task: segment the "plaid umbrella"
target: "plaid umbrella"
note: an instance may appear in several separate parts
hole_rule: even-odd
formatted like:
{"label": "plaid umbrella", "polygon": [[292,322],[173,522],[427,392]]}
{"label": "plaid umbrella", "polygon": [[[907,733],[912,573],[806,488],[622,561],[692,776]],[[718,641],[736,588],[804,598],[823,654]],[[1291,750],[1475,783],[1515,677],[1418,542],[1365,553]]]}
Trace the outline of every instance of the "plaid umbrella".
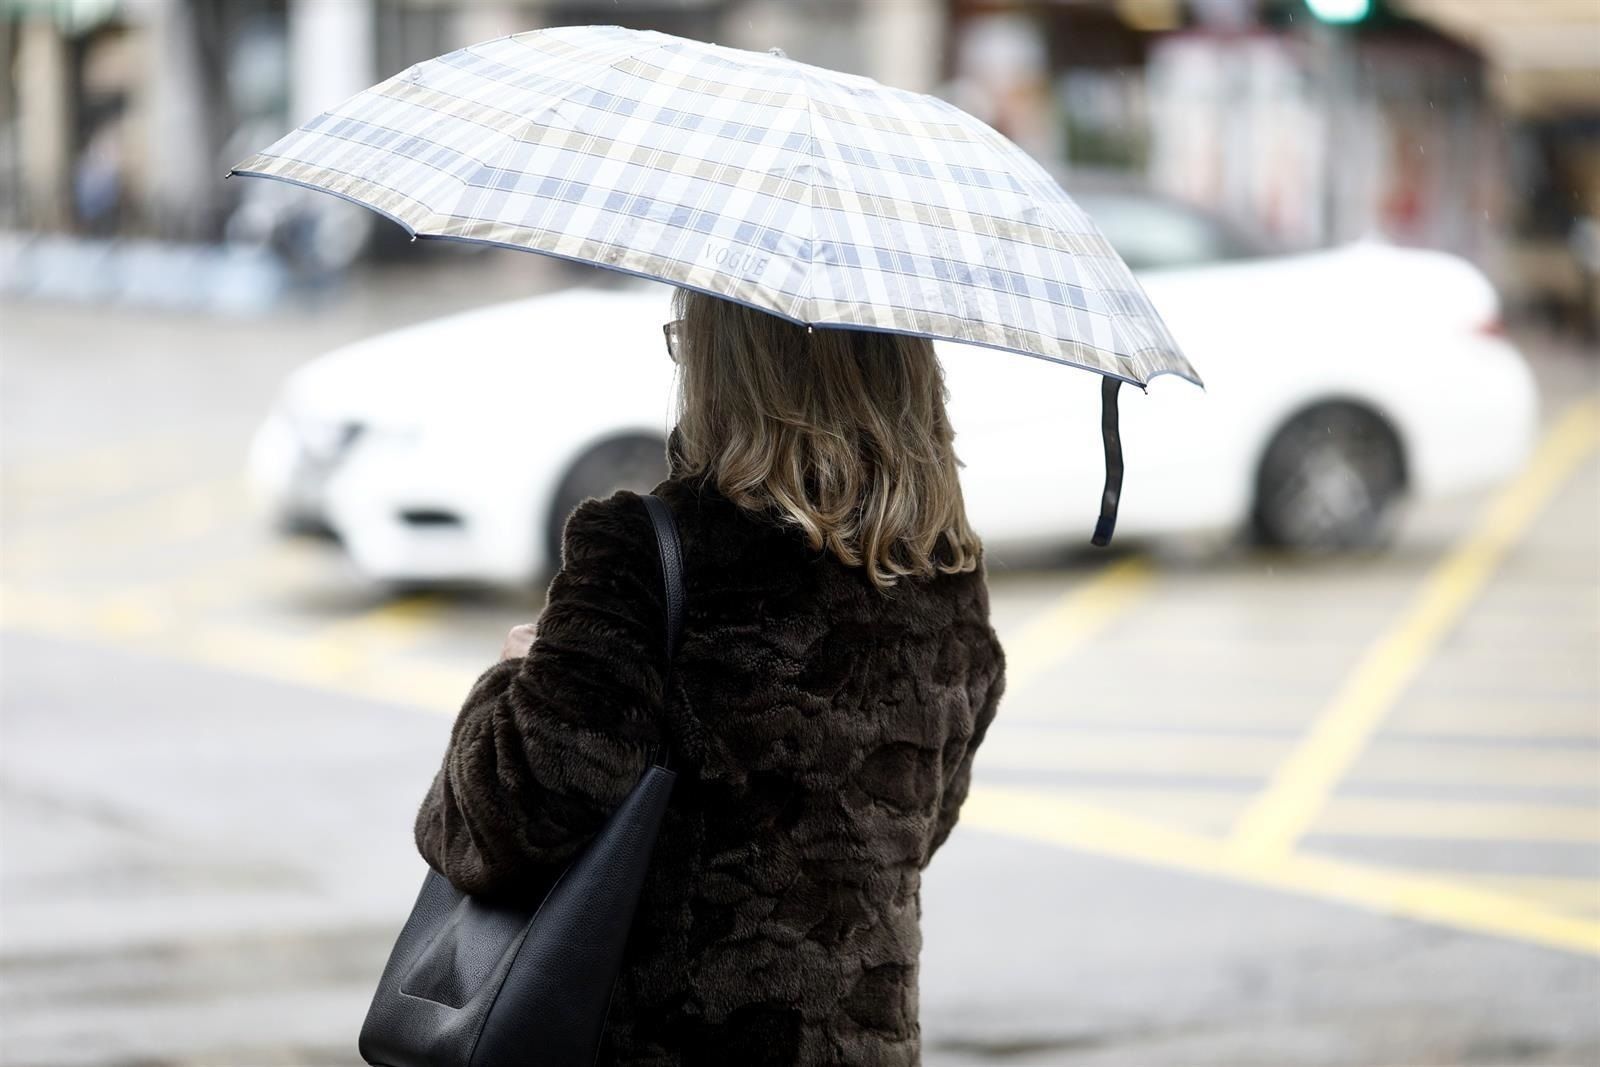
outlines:
{"label": "plaid umbrella", "polygon": [[990,127],[943,100],[765,53],[737,50],[648,31],[602,26],[533,30],[470,46],[410,67],[301,126],[229,172],[273,178],[333,193],[385,214],[417,238],[457,239],[535,251],[669,282],[751,305],[807,325],[883,330],[994,347],[1085,368],[1106,376],[1104,425],[1109,477],[1095,543],[1109,541],[1121,479],[1115,386],[1171,373],[1202,384],[1128,269],[1085,214],[1036,161]]}

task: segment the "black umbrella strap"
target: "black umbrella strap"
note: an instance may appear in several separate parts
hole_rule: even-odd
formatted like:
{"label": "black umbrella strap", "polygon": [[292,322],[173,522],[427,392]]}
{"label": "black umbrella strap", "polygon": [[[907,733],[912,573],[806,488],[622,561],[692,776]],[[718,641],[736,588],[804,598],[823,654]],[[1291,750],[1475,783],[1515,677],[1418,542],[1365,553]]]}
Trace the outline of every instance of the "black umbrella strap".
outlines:
{"label": "black umbrella strap", "polygon": [[1123,476],[1123,461],[1119,428],[1118,393],[1121,383],[1120,379],[1107,376],[1102,379],[1102,431],[1106,468],[1106,480],[1102,498],[1101,511],[1092,540],[1092,545],[1104,547],[1110,543],[1115,525]]}

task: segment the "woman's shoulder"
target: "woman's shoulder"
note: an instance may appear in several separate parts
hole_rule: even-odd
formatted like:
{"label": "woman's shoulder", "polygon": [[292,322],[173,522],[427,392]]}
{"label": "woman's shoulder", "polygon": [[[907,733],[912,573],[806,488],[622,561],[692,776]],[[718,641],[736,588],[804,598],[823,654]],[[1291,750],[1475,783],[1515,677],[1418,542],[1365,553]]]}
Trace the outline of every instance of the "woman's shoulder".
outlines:
{"label": "woman's shoulder", "polygon": [[624,488],[618,489],[606,497],[591,497],[580,502],[568,518],[568,529],[580,535],[653,537],[653,527],[643,501],[645,495],[654,495],[667,504],[680,530],[706,522],[734,518],[741,510],[724,496],[708,481],[669,476],[646,493]]}
{"label": "woman's shoulder", "polygon": [[[748,547],[752,541],[777,535],[783,540],[794,540],[775,524],[736,505],[705,479],[667,477],[648,492],[667,504],[680,537],[687,563],[713,556],[722,561]],[[590,497],[581,502],[568,517],[563,543],[563,566],[591,556],[645,556],[654,561],[657,555],[655,531],[641,492],[623,488],[605,497]]]}
{"label": "woman's shoulder", "polygon": [[671,476],[659,483],[652,491],[668,504],[683,534],[686,547],[692,542],[716,558],[738,553],[755,545],[765,552],[783,543],[798,548],[804,541],[798,530],[773,514],[754,511],[732,500],[719,489],[711,476],[700,474],[689,476]]}
{"label": "woman's shoulder", "polygon": [[654,535],[649,517],[639,493],[620,488],[608,497],[590,497],[580,502],[568,516],[563,534],[561,566],[565,569],[576,567],[616,566],[620,561],[637,559],[649,548],[649,557],[654,557]]}

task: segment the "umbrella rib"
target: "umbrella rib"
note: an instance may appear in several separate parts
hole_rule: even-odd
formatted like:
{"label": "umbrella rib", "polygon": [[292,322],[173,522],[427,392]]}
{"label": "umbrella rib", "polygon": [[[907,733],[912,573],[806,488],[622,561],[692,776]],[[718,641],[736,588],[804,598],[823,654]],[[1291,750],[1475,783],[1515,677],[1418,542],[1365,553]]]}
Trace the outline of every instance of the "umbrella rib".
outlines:
{"label": "umbrella rib", "polygon": [[820,168],[817,152],[819,141],[816,135],[816,114],[812,104],[809,82],[811,76],[803,64],[797,71],[802,86],[807,116],[806,120],[807,156],[810,166],[810,178],[805,187],[804,205],[809,233],[807,244],[808,252],[801,310],[803,319],[809,324],[814,323],[817,316],[813,291],[815,272],[815,262],[819,243],[816,222],[814,188]]}

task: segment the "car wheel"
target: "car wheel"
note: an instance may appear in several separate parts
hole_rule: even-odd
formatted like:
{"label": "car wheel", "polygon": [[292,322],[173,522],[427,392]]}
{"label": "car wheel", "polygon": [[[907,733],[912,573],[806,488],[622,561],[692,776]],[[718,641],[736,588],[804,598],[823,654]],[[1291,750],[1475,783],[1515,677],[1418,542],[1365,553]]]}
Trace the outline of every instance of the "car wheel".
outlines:
{"label": "car wheel", "polygon": [[642,493],[652,489],[667,476],[666,446],[662,438],[646,435],[628,435],[603,441],[582,454],[569,468],[555,493],[546,522],[547,556],[552,573],[560,562],[564,528],[570,514],[582,501],[591,497],[607,497],[620,488]]}
{"label": "car wheel", "polygon": [[1397,502],[1405,487],[1405,467],[1399,440],[1387,422],[1372,410],[1350,403],[1326,403],[1298,414],[1277,431],[1259,467],[1252,527],[1260,543],[1307,552],[1328,552],[1379,547],[1392,538]]}

